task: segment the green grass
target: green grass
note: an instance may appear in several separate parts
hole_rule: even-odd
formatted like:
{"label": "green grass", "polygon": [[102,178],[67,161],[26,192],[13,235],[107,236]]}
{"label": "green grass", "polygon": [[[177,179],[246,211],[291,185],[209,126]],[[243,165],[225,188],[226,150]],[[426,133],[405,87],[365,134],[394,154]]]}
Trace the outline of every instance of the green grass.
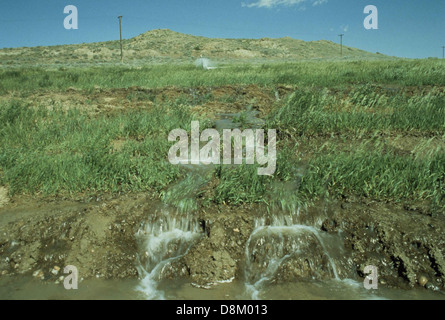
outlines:
{"label": "green grass", "polygon": [[427,156],[415,158],[397,155],[389,152],[385,152],[383,148],[370,148],[365,143],[352,152],[333,152],[328,154],[324,151],[312,160],[307,174],[303,177],[302,186],[305,193],[321,196],[328,190],[329,195],[337,197],[352,195],[386,201],[399,202],[403,200],[429,200],[438,205],[444,205],[445,188],[445,153],[443,149],[430,152]]}
{"label": "green grass", "polygon": [[414,132],[412,131],[434,134],[445,134],[445,93],[433,90],[428,95],[409,97],[401,95],[390,96],[374,92],[367,86],[357,86],[346,98],[340,99],[336,96],[329,93],[327,89],[322,90],[310,89],[296,91],[289,97],[286,103],[275,110],[269,117],[269,126],[289,135],[309,135],[347,133],[371,133],[377,130],[384,132]]}
{"label": "green grass", "polygon": [[[377,61],[373,62],[313,62],[248,66],[229,66],[219,70],[206,71],[187,66],[148,66],[139,70],[122,67],[45,71],[37,69],[0,71],[0,93],[12,93],[16,97],[40,90],[62,90],[71,87],[89,90],[97,85],[104,88],[180,86],[193,89],[200,86],[239,85],[253,84],[263,86],[268,90],[279,84],[298,86],[291,94],[277,103],[266,119],[266,127],[279,130],[277,170],[273,177],[257,176],[255,166],[217,166],[203,176],[190,174],[186,169],[169,164],[167,157],[170,146],[167,137],[171,129],[181,128],[189,132],[192,119],[202,120],[201,131],[211,123],[190,112],[193,106],[216,100],[211,94],[183,97],[174,101],[158,101],[154,95],[133,92],[125,98],[129,101],[151,101],[151,108],[95,115],[75,109],[64,110],[57,108],[49,111],[47,106],[26,105],[21,99],[0,102],[0,185],[8,185],[11,193],[42,194],[116,192],[154,192],[164,201],[187,211],[196,210],[200,204],[200,198],[210,182],[214,182],[208,198],[203,200],[206,205],[226,203],[233,205],[259,203],[295,211],[296,206],[327,198],[339,198],[351,195],[382,201],[400,202],[427,201],[440,210],[445,210],[445,147],[433,141],[445,141],[445,64],[441,61]],[[436,139],[404,153],[388,146],[387,138],[400,135]],[[339,136],[350,143],[340,147],[330,138]],[[417,92],[403,92],[406,86],[420,86]],[[248,116],[242,113],[237,120],[243,126]],[[229,103],[233,97],[223,97]]]}
{"label": "green grass", "polygon": [[298,151],[289,149],[282,151],[278,161],[277,174],[273,177],[256,176],[254,166],[241,166],[234,168],[227,167],[220,170],[219,175],[220,182],[216,190],[214,200],[218,203],[224,202],[232,204],[249,203],[261,203],[286,209],[293,210],[299,205],[313,203],[320,199],[350,197],[367,198],[379,201],[401,202],[408,201],[428,201],[441,210],[445,209],[445,149],[432,150],[426,155],[415,157],[402,156],[386,151],[380,146],[369,147],[368,143],[363,143],[350,152],[336,151],[333,145],[329,151],[324,147],[317,151],[315,156],[307,163],[294,156]]}
{"label": "green grass", "polygon": [[[113,117],[101,116],[93,118],[76,110],[64,111],[57,109],[50,111],[42,107],[34,108],[18,102],[0,105],[0,166],[3,172],[0,176],[0,184],[8,184],[12,194],[20,192],[54,194],[61,192],[77,193],[82,192],[106,192],[159,190],[180,178],[182,174],[177,166],[170,165],[167,156],[170,145],[167,138],[170,131],[176,128],[189,128],[193,116],[185,106],[178,105],[169,109],[161,105],[150,111],[130,111]],[[116,151],[112,143],[116,140],[126,141],[121,149]]]}

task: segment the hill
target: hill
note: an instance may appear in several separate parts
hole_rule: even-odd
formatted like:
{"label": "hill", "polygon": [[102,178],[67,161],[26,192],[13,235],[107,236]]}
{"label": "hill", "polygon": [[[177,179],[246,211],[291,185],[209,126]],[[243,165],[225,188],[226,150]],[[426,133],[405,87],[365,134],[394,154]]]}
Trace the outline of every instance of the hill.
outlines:
{"label": "hill", "polygon": [[[185,62],[192,61],[202,55],[221,62],[232,62],[249,60],[261,62],[267,60],[285,61],[311,59],[339,59],[340,45],[326,40],[307,42],[287,37],[276,39],[267,38],[257,39],[216,39],[183,34],[166,29],[149,31],[133,38],[123,41],[125,63],[145,63],[168,62],[173,60],[177,62]],[[48,65],[59,64],[63,65],[76,64],[115,63],[120,61],[120,46],[119,41],[109,41],[96,43],[43,47],[0,49],[0,64],[4,66],[17,65]],[[359,49],[343,46],[343,59],[377,59],[388,58],[384,55],[370,53]]]}

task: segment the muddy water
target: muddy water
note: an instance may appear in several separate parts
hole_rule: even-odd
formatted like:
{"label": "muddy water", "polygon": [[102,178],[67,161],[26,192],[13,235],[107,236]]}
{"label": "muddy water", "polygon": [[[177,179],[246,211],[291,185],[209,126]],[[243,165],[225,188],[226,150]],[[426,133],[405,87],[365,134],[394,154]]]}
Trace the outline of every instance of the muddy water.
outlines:
{"label": "muddy water", "polygon": [[[305,210],[297,210],[292,214],[285,214],[279,211],[260,213],[249,212],[248,216],[255,215],[249,232],[242,243],[237,246],[242,250],[235,279],[223,278],[226,282],[199,287],[188,278],[182,277],[188,273],[180,271],[183,264],[177,262],[188,255],[191,248],[200,248],[200,244],[209,238],[197,216],[179,211],[164,203],[157,212],[151,211],[137,233],[139,279],[129,280],[114,280],[92,279],[79,282],[79,290],[65,290],[62,284],[55,284],[54,279],[42,281],[26,275],[0,277],[0,299],[43,299],[47,300],[66,299],[141,299],[216,300],[262,299],[266,300],[351,299],[436,299],[445,300],[444,293],[418,288],[410,290],[390,289],[380,284],[378,290],[365,290],[361,279],[357,276],[355,268],[348,263],[351,253],[346,249],[341,231],[333,233],[321,232],[321,226],[328,213],[318,209],[314,215]],[[238,216],[236,220],[238,231],[244,232],[245,228]],[[205,261],[204,252],[198,261],[201,266]],[[210,240],[217,231],[211,227]],[[218,243],[221,247],[225,248],[224,243]],[[179,203],[184,202],[179,197]]]}
{"label": "muddy water", "polygon": [[[30,277],[10,278],[0,279],[0,299],[5,300],[116,300],[145,300],[146,296],[138,290],[139,280],[126,280],[122,281],[112,280],[91,280],[80,282],[78,290],[65,290],[62,284],[43,283]],[[259,298],[263,300],[364,300],[387,299],[445,300],[445,295],[421,289],[405,290],[393,290],[382,288],[371,291],[365,290],[360,282],[333,281],[311,281],[298,283],[280,284],[270,284],[262,291]],[[209,289],[196,288],[190,283],[184,280],[171,280],[161,282],[159,289],[163,291],[165,299],[184,300],[247,300],[252,299],[246,293],[244,283],[237,281],[215,285]]]}
{"label": "muddy water", "polygon": [[202,226],[193,214],[187,214],[166,205],[148,217],[137,233],[139,249],[138,270],[140,279],[128,280],[114,280],[92,279],[79,282],[79,290],[65,290],[62,284],[56,284],[52,281],[43,281],[27,276],[0,276],[0,299],[30,299],[37,300],[82,299],[94,300],[98,299],[115,300],[129,299],[154,300],[162,299],[175,300],[242,300],[259,299],[263,300],[386,299],[436,299],[445,300],[445,294],[424,289],[403,290],[387,289],[384,285],[380,285],[378,290],[365,290],[361,278],[354,278],[355,272],[347,262],[350,254],[345,248],[341,233],[328,234],[319,231],[326,212],[318,211],[317,215],[310,215],[304,210],[297,210],[292,216],[278,211],[259,214],[254,221],[252,230],[244,243],[239,246],[245,250],[240,262],[238,276],[234,279],[229,278],[224,282],[200,287],[182,276],[175,267],[175,263],[188,254],[190,248],[197,245],[207,237]]}

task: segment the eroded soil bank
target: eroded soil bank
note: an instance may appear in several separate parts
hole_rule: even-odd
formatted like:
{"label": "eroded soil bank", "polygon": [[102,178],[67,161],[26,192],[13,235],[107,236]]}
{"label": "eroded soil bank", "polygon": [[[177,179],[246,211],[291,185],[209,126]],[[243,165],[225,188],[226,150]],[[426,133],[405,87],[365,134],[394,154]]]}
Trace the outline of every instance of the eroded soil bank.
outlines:
{"label": "eroded soil bank", "polygon": [[[0,213],[0,277],[33,276],[45,282],[60,282],[64,266],[71,265],[77,266],[81,279],[101,278],[106,279],[138,279],[138,258],[142,253],[135,235],[150,215],[161,205],[160,201],[143,194],[131,194],[73,201],[41,199],[18,197],[4,201]],[[445,278],[445,220],[443,215],[425,210],[423,206],[401,207],[385,204],[345,199],[341,202],[324,202],[301,212],[308,217],[323,218],[320,234],[340,236],[343,244],[336,248],[337,242],[330,245],[331,255],[341,279],[352,279],[363,281],[363,268],[368,265],[378,266],[380,285],[387,288],[406,288],[423,287],[427,290],[443,290]],[[199,286],[205,287],[209,284],[233,279],[242,281],[245,271],[245,254],[246,244],[254,228],[254,221],[265,210],[256,206],[216,206],[209,209],[202,209],[189,216],[200,221],[202,228],[202,237],[185,256],[173,263],[163,271],[163,278],[185,278]],[[313,279],[329,279],[333,274],[326,265],[326,257],[313,245],[313,254],[289,259],[278,268],[274,281],[278,283],[298,282]],[[315,268],[311,263],[320,263]]]}

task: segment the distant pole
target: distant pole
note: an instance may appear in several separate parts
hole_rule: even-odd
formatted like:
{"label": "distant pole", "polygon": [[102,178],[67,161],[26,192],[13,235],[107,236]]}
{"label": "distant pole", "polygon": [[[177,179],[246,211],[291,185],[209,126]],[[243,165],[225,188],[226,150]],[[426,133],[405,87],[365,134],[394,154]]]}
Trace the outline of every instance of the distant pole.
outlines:
{"label": "distant pole", "polygon": [[343,41],[342,41],[344,34],[340,34],[339,36],[341,39],[341,56],[342,58],[342,53],[343,49],[342,51],[343,44]]}
{"label": "distant pole", "polygon": [[121,20],[122,22],[122,16],[117,17],[119,18],[120,34],[120,42],[121,58],[121,63],[123,63],[123,54],[122,37],[122,25]]}
{"label": "distant pole", "polygon": [[445,59],[445,46],[442,46],[443,52],[443,58],[441,59]]}

